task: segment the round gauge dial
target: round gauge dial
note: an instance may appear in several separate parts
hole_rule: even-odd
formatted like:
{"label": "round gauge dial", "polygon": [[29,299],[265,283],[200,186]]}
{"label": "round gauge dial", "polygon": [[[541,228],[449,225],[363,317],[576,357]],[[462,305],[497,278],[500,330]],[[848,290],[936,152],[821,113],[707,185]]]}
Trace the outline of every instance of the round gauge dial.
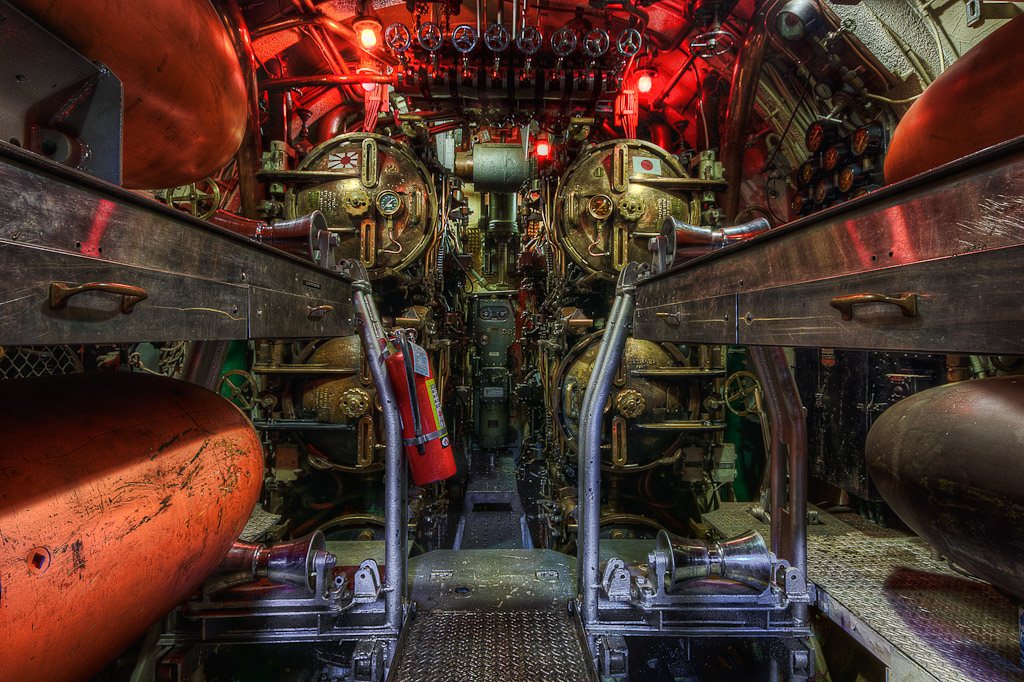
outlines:
{"label": "round gauge dial", "polygon": [[834,170],[848,157],[846,144],[837,143],[829,146],[823,154],[822,163],[823,168],[830,171]]}
{"label": "round gauge dial", "polygon": [[812,153],[820,151],[826,143],[830,142],[835,137],[836,127],[835,123],[830,121],[816,121],[807,128],[805,139],[807,149]]}
{"label": "round gauge dial", "polygon": [[850,165],[843,168],[838,175],[838,186],[841,192],[848,192],[860,183],[863,173],[862,169],[858,166],[854,165]]}
{"label": "round gauge dial", "polygon": [[793,195],[790,203],[790,207],[793,213],[798,215],[802,215],[806,206],[805,205],[805,196],[801,193],[797,193]]}
{"label": "round gauge dial", "polygon": [[822,180],[815,186],[814,193],[814,199],[817,204],[824,204],[831,199],[834,193],[834,184],[828,178]]}
{"label": "round gauge dial", "polygon": [[854,154],[859,156],[875,150],[880,146],[882,133],[880,125],[872,124],[860,128],[855,131],[852,136],[851,147]]}
{"label": "round gauge dial", "polygon": [[798,171],[798,180],[801,185],[807,185],[811,183],[817,173],[817,169],[815,163],[812,161],[805,161],[800,167]]}
{"label": "round gauge dial", "polygon": [[591,197],[588,203],[588,213],[594,218],[598,220],[605,220],[611,216],[614,206],[613,200],[606,195],[601,194]]}
{"label": "round gauge dial", "polygon": [[392,190],[385,190],[378,195],[376,199],[376,204],[380,213],[386,217],[390,218],[397,214],[402,209],[402,200],[398,193]]}

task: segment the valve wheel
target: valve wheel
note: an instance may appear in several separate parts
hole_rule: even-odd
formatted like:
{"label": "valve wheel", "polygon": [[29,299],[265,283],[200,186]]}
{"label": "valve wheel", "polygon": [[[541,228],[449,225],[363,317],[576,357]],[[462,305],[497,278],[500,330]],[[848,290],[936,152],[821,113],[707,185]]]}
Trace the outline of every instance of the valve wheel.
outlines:
{"label": "valve wheel", "polygon": [[608,33],[602,29],[598,28],[594,28],[585,35],[583,43],[586,54],[590,57],[595,59],[604,55],[610,47],[610,37]]}
{"label": "valve wheel", "polygon": [[458,26],[453,30],[451,38],[452,43],[456,50],[464,54],[471,52],[476,46],[478,42],[478,37],[475,29],[466,23]]}
{"label": "valve wheel", "polygon": [[[216,392],[225,397],[243,410],[252,410],[260,401],[258,396],[259,390],[255,377],[243,370],[231,370],[223,374],[218,384]],[[225,387],[229,390],[226,396],[223,390]],[[238,376],[237,380],[231,379]]]}
{"label": "valve wheel", "polygon": [[516,43],[521,52],[528,55],[533,55],[539,50],[543,42],[543,35],[537,27],[527,26],[520,30]]}
{"label": "valve wheel", "polygon": [[503,52],[508,48],[510,41],[510,34],[507,28],[500,24],[492,24],[486,30],[484,36],[484,42],[489,49],[494,52]]}
{"label": "valve wheel", "polygon": [[201,219],[208,219],[220,207],[221,190],[216,181],[209,177],[198,182],[163,191],[163,200],[170,206],[186,212]]}
{"label": "valve wheel", "polygon": [[689,44],[691,52],[703,58],[720,56],[731,50],[734,47],[736,39],[734,35],[728,31],[721,29],[716,29],[697,35]]}
{"label": "valve wheel", "polygon": [[760,385],[758,379],[753,373],[746,371],[739,371],[734,373],[727,378],[723,389],[724,399],[726,406],[734,415],[742,417],[756,411],[755,391],[760,390]]}
{"label": "valve wheel", "polygon": [[617,48],[621,54],[627,57],[631,57],[639,53],[642,46],[642,36],[638,30],[634,28],[628,28],[621,33],[617,41]]}
{"label": "valve wheel", "polygon": [[400,23],[393,23],[388,26],[385,31],[385,44],[392,50],[398,53],[402,53],[409,49],[412,43],[412,36],[408,27]]}
{"label": "valve wheel", "polygon": [[569,55],[575,50],[577,43],[576,35],[568,28],[564,27],[552,33],[551,40],[551,46],[556,55],[563,58]]}
{"label": "valve wheel", "polygon": [[440,27],[436,23],[428,22],[422,25],[417,33],[417,40],[421,47],[431,52],[437,51],[442,46],[444,37]]}

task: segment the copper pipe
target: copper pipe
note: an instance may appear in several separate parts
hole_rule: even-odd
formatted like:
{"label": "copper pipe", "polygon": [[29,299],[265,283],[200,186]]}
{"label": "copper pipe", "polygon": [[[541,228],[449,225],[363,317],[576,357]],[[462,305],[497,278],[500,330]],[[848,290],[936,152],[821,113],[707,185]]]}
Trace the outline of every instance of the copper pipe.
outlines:
{"label": "copper pipe", "polygon": [[295,77],[267,80],[260,83],[260,88],[266,90],[275,90],[319,86],[327,86],[348,85],[366,83],[392,84],[393,76],[378,74],[343,74],[341,75],[319,75]]}
{"label": "copper pipe", "polygon": [[221,19],[229,30],[234,48],[240,64],[246,88],[248,121],[241,145],[236,154],[236,159],[242,215],[248,218],[258,217],[257,206],[260,197],[260,187],[256,178],[256,171],[259,170],[262,153],[262,143],[260,129],[259,91],[256,76],[258,65],[253,49],[251,37],[236,0],[217,0],[214,4]]}
{"label": "copper pipe", "polygon": [[743,168],[743,160],[749,120],[758,90],[762,64],[771,37],[765,24],[762,4],[752,18],[750,28],[735,63],[726,118],[726,131],[722,143],[721,159],[724,169],[724,178],[729,185],[722,203],[727,223],[732,223],[739,209]]}
{"label": "copper pipe", "polygon": [[253,39],[257,39],[271,34],[306,26],[315,25],[325,29],[340,37],[348,43],[367,56],[390,66],[396,66],[400,63],[394,58],[384,53],[370,51],[363,48],[356,33],[351,29],[325,16],[320,15],[315,17],[297,17],[262,26],[252,33]]}

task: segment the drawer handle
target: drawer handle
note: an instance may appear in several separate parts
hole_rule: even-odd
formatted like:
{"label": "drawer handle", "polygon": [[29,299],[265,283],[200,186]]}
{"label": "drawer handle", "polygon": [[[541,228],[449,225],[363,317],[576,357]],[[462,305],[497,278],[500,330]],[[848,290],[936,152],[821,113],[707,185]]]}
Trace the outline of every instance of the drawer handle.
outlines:
{"label": "drawer handle", "polygon": [[900,308],[904,317],[917,317],[917,295],[912,293],[899,297],[893,297],[881,294],[867,293],[862,293],[836,297],[830,301],[830,305],[840,311],[842,320],[853,320],[853,305],[868,303],[885,303],[894,305]]}
{"label": "drawer handle", "polygon": [[667,325],[675,327],[679,325],[681,321],[679,312],[659,312],[654,315],[663,320]]}
{"label": "drawer handle", "polygon": [[121,313],[128,314],[132,312],[136,304],[148,298],[148,294],[146,290],[140,287],[108,282],[92,282],[77,286],[72,286],[66,283],[52,282],[49,287],[48,299],[51,309],[60,309],[65,308],[69,299],[74,296],[86,292],[100,292],[121,295]]}
{"label": "drawer handle", "polygon": [[333,310],[333,306],[329,305],[321,305],[315,307],[311,306],[307,306],[307,318],[312,321],[321,321],[327,314]]}

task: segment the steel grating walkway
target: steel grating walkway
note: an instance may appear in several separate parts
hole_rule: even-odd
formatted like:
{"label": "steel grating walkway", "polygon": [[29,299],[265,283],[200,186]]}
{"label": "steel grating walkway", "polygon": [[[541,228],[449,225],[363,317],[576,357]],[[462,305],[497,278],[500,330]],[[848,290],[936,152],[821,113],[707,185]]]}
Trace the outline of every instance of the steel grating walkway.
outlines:
{"label": "steel grating walkway", "polygon": [[595,679],[589,671],[583,648],[584,644],[576,625],[566,609],[559,610],[486,612],[474,611],[435,611],[417,614],[407,628],[395,659],[390,682],[591,682]]}
{"label": "steel grating walkway", "polygon": [[[823,525],[808,527],[808,577],[818,588],[819,610],[845,629],[891,669],[889,679],[949,682],[1024,682],[1024,670],[1019,665],[1018,615],[1016,606],[988,584],[962,576],[932,557],[929,547],[919,538],[875,527],[858,528],[824,512],[818,512]],[[769,529],[745,512],[750,503],[726,503],[718,510],[705,515],[705,520],[726,538],[755,527],[767,538]]]}

